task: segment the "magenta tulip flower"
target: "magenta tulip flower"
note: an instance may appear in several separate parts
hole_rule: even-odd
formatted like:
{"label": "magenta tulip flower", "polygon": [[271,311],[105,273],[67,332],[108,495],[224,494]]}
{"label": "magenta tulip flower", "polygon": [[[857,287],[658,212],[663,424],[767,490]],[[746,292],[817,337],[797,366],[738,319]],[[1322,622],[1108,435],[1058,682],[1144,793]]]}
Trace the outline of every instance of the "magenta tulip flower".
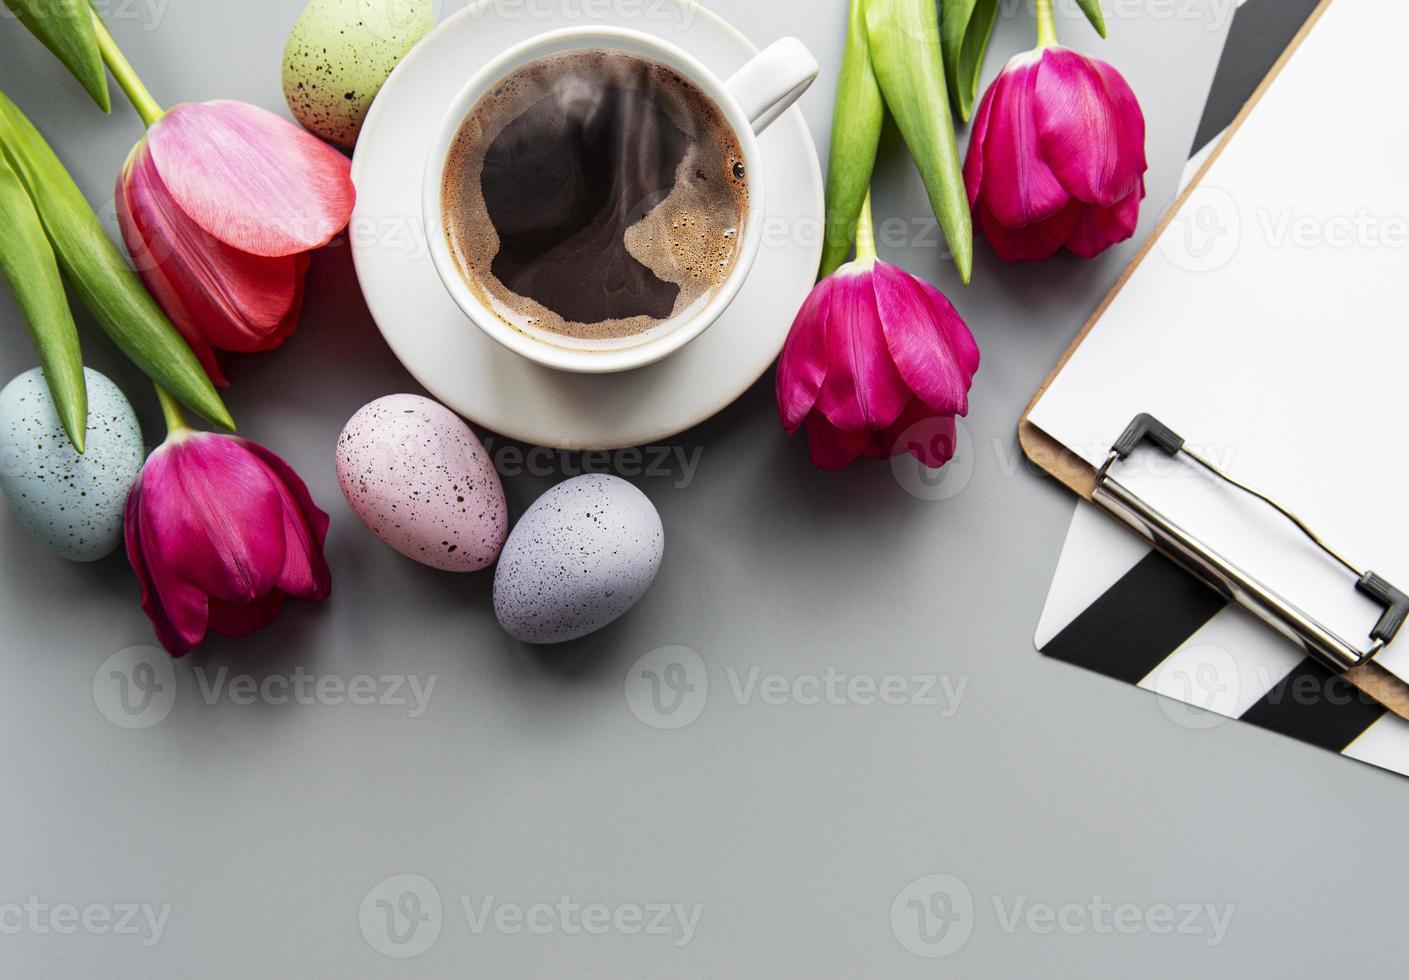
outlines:
{"label": "magenta tulip flower", "polygon": [[196,352],[215,382],[225,384],[214,351],[253,352],[277,348],[290,336],[298,322],[310,252],[324,245],[347,225],[355,200],[348,159],[294,124],[263,109],[240,102],[218,101],[144,112],[149,131],[129,157],[118,179],[116,198],[119,223],[127,248],[148,288]]}
{"label": "magenta tulip flower", "polygon": [[158,639],[173,656],[180,657],[200,645],[209,630],[227,637],[243,637],[273,622],[288,597],[319,603],[331,594],[331,576],[323,552],[329,517],[315,505],[303,481],[281,458],[249,440],[187,429],[173,403],[162,393],[171,431],[165,443],[152,453],[128,499],[125,521],[126,552],[142,586],[142,607],[154,625]]}
{"label": "magenta tulip flower", "polygon": [[[869,198],[863,208],[857,236],[857,258],[817,284],[797,317],[781,355],[776,378],[776,393],[782,423],[789,435],[806,426],[813,463],[821,469],[841,470],[861,457],[888,458],[908,452],[933,469],[944,465],[955,453],[955,417],[968,414],[968,394],[981,356],[972,334],[946,297],[938,289],[898,268],[878,260],[874,247]],[[926,439],[904,440],[907,431],[925,422],[932,423]]]}
{"label": "magenta tulip flower", "polygon": [[1045,259],[1063,248],[1088,259],[1134,235],[1145,190],[1145,121],[1137,99],[1123,77],[1112,66],[1055,44],[1055,34],[1048,35],[1053,43],[1013,58],[985,94],[976,117],[965,166],[965,182],[977,224],[999,256],[1009,262]]}

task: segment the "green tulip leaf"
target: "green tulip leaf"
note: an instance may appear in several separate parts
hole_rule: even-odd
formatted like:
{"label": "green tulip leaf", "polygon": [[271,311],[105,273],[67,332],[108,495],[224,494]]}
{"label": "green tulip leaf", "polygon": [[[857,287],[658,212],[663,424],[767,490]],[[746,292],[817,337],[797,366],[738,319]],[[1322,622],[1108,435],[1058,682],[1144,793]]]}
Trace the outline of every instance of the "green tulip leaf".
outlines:
{"label": "green tulip leaf", "polygon": [[233,422],[217,391],[187,343],[158,306],[110,238],[85,198],[47,142],[12,101],[0,93],[0,144],[33,201],[63,273],[102,328],[131,361],[178,400],[216,425],[233,430]]}
{"label": "green tulip leaf", "polygon": [[971,280],[973,253],[972,223],[949,99],[941,45],[938,14],[933,0],[867,0],[866,19],[875,74],[886,103],[924,179],[934,212],[946,239],[962,281],[966,284]]}
{"label": "green tulip leaf", "polygon": [[105,113],[110,111],[110,96],[93,21],[93,13],[88,0],[3,0],[6,5],[23,25],[61,61]]}
{"label": "green tulip leaf", "polygon": [[946,0],[940,6],[943,55],[950,96],[961,120],[966,122],[970,119],[977,100],[982,69],[999,11],[999,0]]}
{"label": "green tulip leaf", "polygon": [[40,218],[20,178],[0,152],[0,268],[27,323],[56,410],[68,438],[78,452],[83,453],[87,419],[87,393],[77,329],[70,310],[58,264]]}
{"label": "green tulip leaf", "polygon": [[1102,38],[1107,38],[1108,32],[1100,0],[1076,0],[1091,24]]}
{"label": "green tulip leaf", "polygon": [[821,271],[822,276],[830,275],[845,262],[854,243],[857,225],[873,174],[885,115],[884,101],[873,71],[862,0],[851,0],[848,33],[838,86],[830,145],[825,242]]}

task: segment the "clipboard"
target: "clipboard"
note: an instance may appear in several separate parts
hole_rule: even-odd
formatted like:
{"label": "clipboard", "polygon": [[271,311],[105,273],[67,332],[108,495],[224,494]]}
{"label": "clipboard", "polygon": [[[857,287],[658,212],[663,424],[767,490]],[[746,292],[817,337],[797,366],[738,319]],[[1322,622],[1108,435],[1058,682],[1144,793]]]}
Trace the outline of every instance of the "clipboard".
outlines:
{"label": "clipboard", "polygon": [[[1154,417],[1144,413],[1128,423],[1122,436],[1113,442],[1103,466],[1071,450],[1032,421],[1033,412],[1132,280],[1250,117],[1337,0],[1322,0],[1202,165],[1035,394],[1018,425],[1019,441],[1026,455],[1037,467],[1087,501],[1097,503],[1108,516],[1138,529],[1157,549],[1219,592],[1282,632],[1371,698],[1403,718],[1409,719],[1409,686],[1379,663],[1375,656],[1395,638],[1409,611],[1409,598],[1383,578],[1357,568],[1328,547],[1308,525],[1274,500],[1276,488],[1250,488],[1187,448],[1182,438]],[[1312,615],[1283,600],[1255,578],[1237,580],[1237,566],[1220,560],[1217,549],[1186,535],[1150,532],[1161,521],[1179,531],[1179,526],[1123,489],[1112,474],[1140,443],[1149,443],[1171,456],[1186,455],[1214,475],[1231,482],[1231,488],[1252,494],[1260,503],[1273,508],[1332,557],[1359,573],[1350,582],[1382,605],[1385,612],[1362,650],[1342,641],[1332,630],[1313,643],[1319,623]]]}

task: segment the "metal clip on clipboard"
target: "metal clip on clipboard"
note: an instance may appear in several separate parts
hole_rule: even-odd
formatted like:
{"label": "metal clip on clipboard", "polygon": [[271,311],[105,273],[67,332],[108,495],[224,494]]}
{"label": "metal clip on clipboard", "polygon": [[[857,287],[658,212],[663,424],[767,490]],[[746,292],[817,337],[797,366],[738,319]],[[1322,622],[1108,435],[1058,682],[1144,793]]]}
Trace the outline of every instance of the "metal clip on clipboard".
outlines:
{"label": "metal clip on clipboard", "polygon": [[[1340,673],[1361,666],[1374,658],[1394,639],[1409,617],[1409,596],[1372,572],[1362,570],[1325,544],[1301,519],[1266,495],[1238,481],[1186,447],[1184,439],[1149,414],[1138,415],[1115,444],[1097,475],[1093,501],[1146,537],[1219,592],[1249,611],[1331,670]],[[1234,564],[1120,483],[1110,471],[1147,441],[1171,457],[1183,456],[1232,486],[1268,504],[1293,523],[1313,543],[1356,577],[1355,588],[1383,607],[1384,613],[1368,638],[1368,649],[1349,642]]]}

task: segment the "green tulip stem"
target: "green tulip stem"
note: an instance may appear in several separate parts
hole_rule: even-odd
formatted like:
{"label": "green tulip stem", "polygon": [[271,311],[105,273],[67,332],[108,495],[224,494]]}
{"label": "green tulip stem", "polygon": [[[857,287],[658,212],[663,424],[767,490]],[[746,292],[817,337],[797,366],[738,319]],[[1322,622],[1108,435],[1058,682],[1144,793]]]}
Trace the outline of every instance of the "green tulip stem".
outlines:
{"label": "green tulip stem", "polygon": [[104,62],[142,119],[145,126],[149,128],[165,114],[165,110],[156,102],[118,46],[102,19],[95,11],[93,17],[101,55]]}
{"label": "green tulip stem", "polygon": [[178,402],[159,385],[155,387],[169,436],[188,429],[188,425]]}
{"label": "green tulip stem", "polygon": [[1035,0],[1035,6],[1038,25],[1038,47],[1043,48],[1053,46],[1059,43],[1056,27],[1053,5],[1053,0]]}
{"label": "green tulip stem", "polygon": [[865,197],[856,232],[856,261],[861,262],[874,262],[878,256],[875,240],[871,195],[868,191]]}

